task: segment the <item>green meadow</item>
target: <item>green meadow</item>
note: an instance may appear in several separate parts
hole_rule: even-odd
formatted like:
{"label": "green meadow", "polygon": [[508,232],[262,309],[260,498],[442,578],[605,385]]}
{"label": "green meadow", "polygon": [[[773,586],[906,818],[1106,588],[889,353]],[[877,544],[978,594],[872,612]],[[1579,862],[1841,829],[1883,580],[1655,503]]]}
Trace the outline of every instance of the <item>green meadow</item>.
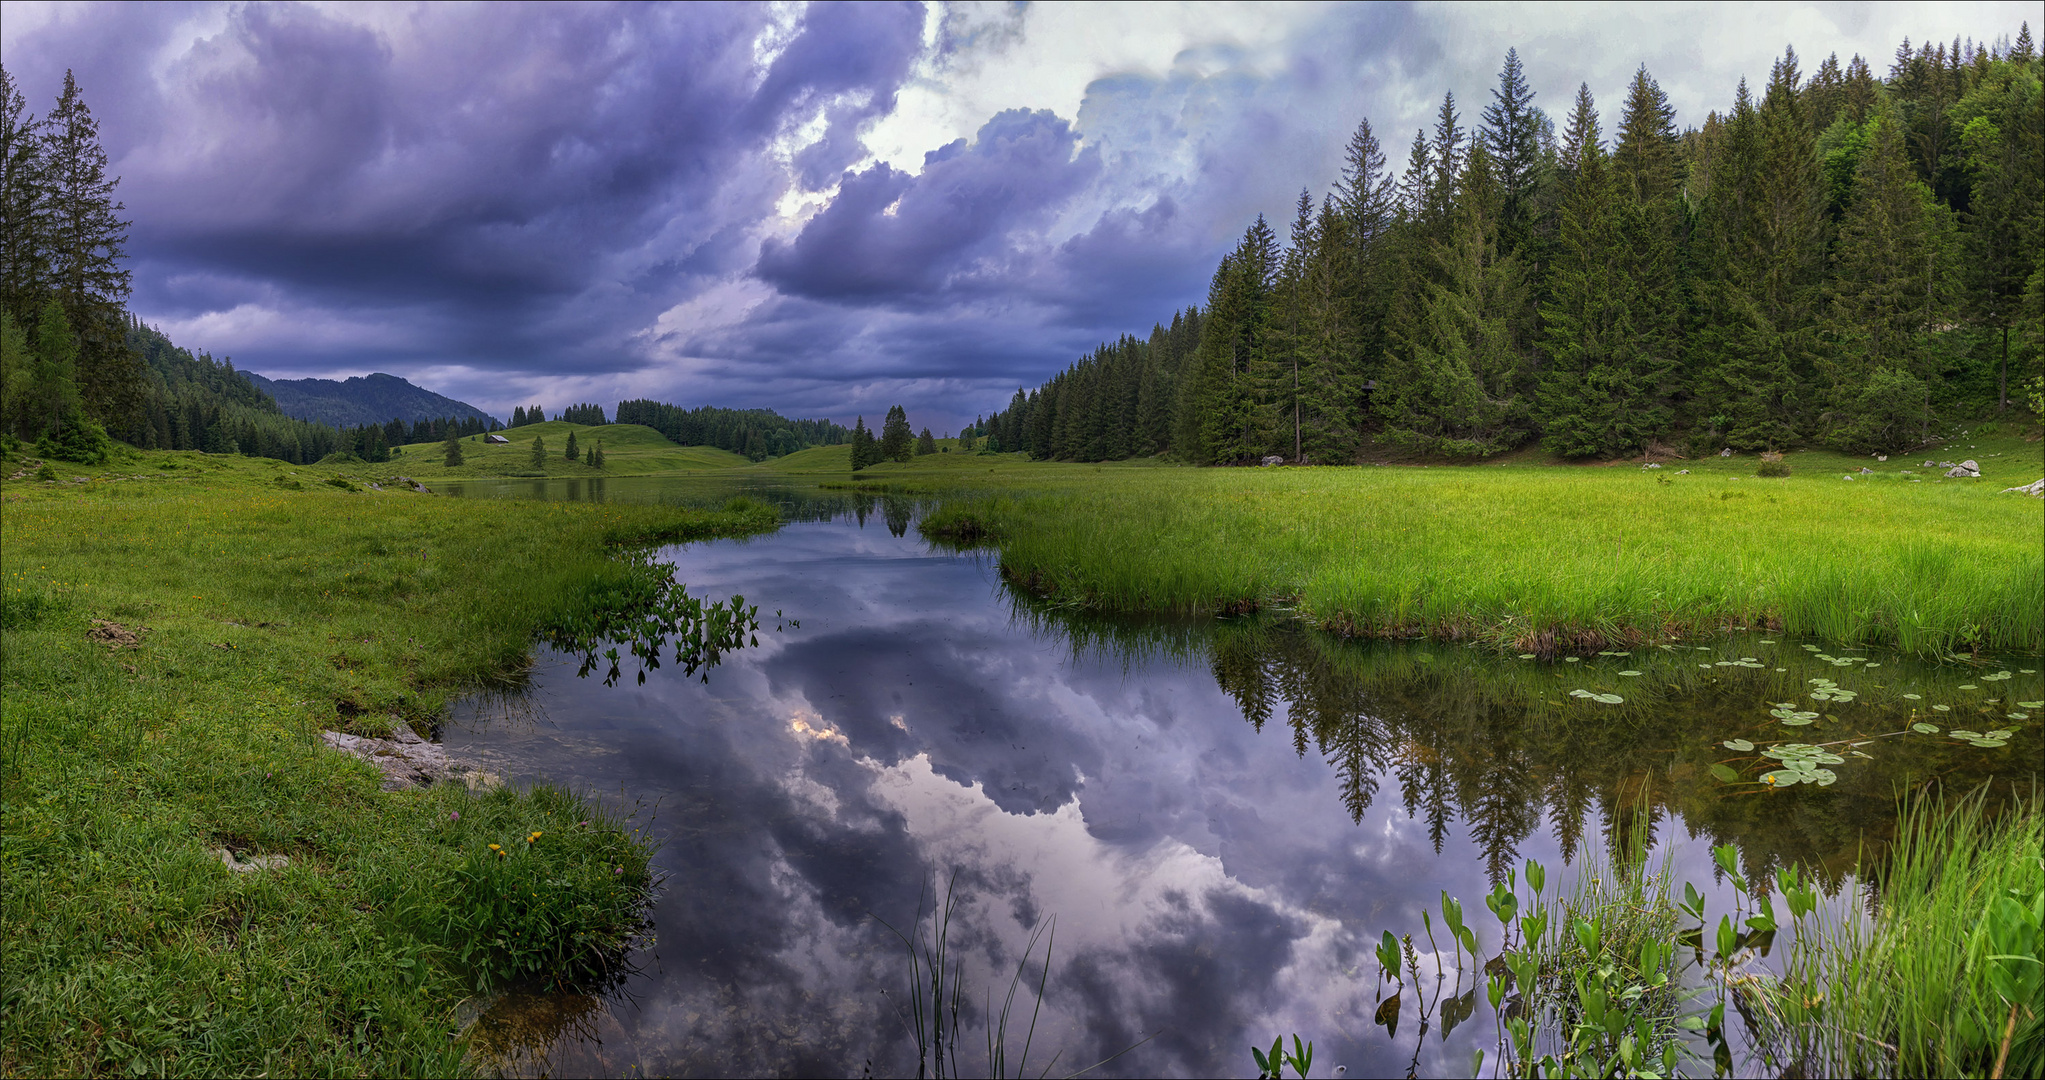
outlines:
{"label": "green meadow", "polygon": [[[575,794],[543,788],[472,795],[460,784],[385,794],[375,768],[320,746],[321,729],[381,735],[402,722],[427,731],[455,694],[518,680],[536,636],[631,578],[627,551],[650,542],[745,534],[776,526],[772,511],[443,499],[399,488],[352,468],[297,467],[233,456],[129,452],[105,468],[52,467],[57,480],[0,480],[0,620],[0,774],[7,792],[0,822],[6,1036],[0,1067],[5,1075],[450,1075],[466,1070],[455,1011],[465,999],[518,977],[595,974],[635,929],[647,886],[647,847],[624,818]],[[282,855],[283,867],[231,872],[219,850],[246,864]]]}
{"label": "green meadow", "polygon": [[[940,455],[870,468],[843,482],[864,489],[941,496],[944,506],[924,520],[926,534],[998,549],[1004,576],[1053,604],[1120,612],[1206,612],[1285,608],[1338,635],[1476,640],[1540,655],[1703,636],[1754,626],[1841,644],[1885,644],[1922,654],[1974,649],[2045,650],[2045,502],[2000,490],[2045,476],[2036,439],[1997,434],[1943,449],[1935,460],[1973,458],[1984,468],[1980,479],[1952,480],[1914,460],[1881,462],[1820,451],[1792,452],[1789,477],[1758,478],[1753,457],[1583,466],[1554,464],[1532,457],[1486,466],[1407,465],[1330,468],[1180,469],[1149,463],[1037,466],[1003,455]],[[778,466],[794,476],[822,471],[792,460]]]}

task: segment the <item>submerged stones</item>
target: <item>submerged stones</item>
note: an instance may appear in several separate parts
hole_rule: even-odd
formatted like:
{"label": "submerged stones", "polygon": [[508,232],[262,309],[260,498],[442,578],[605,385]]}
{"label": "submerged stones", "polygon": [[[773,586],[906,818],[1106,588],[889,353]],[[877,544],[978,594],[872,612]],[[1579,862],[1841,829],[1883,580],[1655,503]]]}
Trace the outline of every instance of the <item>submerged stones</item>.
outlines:
{"label": "submerged stones", "polygon": [[384,774],[383,791],[399,791],[428,786],[444,780],[457,779],[473,789],[496,787],[502,780],[492,773],[452,763],[440,745],[422,738],[404,724],[398,723],[389,739],[384,739],[323,730],[320,737],[327,745],[375,765]]}

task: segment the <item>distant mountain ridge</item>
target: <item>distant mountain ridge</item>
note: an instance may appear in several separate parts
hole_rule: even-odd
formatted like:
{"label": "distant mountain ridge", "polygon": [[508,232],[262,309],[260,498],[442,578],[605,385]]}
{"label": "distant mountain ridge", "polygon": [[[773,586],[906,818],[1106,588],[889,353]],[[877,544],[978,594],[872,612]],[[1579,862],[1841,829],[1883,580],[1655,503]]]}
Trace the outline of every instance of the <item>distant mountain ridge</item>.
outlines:
{"label": "distant mountain ridge", "polygon": [[272,397],[286,416],[345,428],[389,421],[395,418],[410,422],[446,418],[492,420],[490,414],[468,404],[413,385],[401,377],[383,373],[351,377],[343,381],[323,379],[270,379],[245,370],[240,373],[257,388]]}

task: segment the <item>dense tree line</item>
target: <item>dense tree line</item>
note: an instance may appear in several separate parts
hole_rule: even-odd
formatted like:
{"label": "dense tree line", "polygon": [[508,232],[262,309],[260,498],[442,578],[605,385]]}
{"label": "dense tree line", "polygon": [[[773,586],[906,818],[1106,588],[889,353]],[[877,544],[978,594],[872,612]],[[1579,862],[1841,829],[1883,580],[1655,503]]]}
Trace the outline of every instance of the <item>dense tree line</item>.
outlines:
{"label": "dense tree line", "polygon": [[1475,459],[1535,441],[1568,457],[1822,444],[1857,453],[1922,446],[1940,418],[1978,418],[2004,409],[2045,371],[2045,109],[2038,56],[2027,23],[2014,41],[1902,44],[1883,77],[1862,58],[1828,58],[1807,76],[1794,50],[1781,56],[1758,94],[1742,81],[1729,108],[1679,132],[1668,100],[1644,66],[1634,76],[1610,130],[1587,86],[1578,90],[1561,130],[1537,107],[1514,50],[1473,130],[1452,94],[1445,96],[1432,129],[1416,132],[1405,171],[1395,176],[1367,119],[1349,141],[1342,178],[1320,200],[1303,190],[1283,238],[1260,215],[1214,272],[1204,308],[1181,312],[1147,337],[1106,344],[970,430],[994,448],[1065,460],[1103,460],[1164,453],[1207,464],[1270,456],[1342,464],[1384,448]]}
{"label": "dense tree line", "polygon": [[494,420],[486,420],[471,416],[460,417],[447,417],[406,422],[395,418],[383,426],[387,443],[393,446],[446,441],[451,434],[456,440],[505,429]]}
{"label": "dense tree line", "polygon": [[141,448],[248,454],[304,463],[338,452],[389,455],[382,428],[345,430],[285,417],[271,399],[225,361],[180,348],[126,311],[131,281],[124,260],[127,227],[90,110],[69,72],[55,108],[44,118],[32,114],[10,75],[0,67],[0,437],[30,441],[45,456],[94,463],[106,460],[114,438]]}
{"label": "dense tree line", "polygon": [[41,118],[30,113],[11,76],[0,68],[0,413],[6,436],[41,441],[46,452],[82,460],[103,460],[108,448],[107,428],[134,424],[148,387],[141,358],[127,344],[129,275],[122,261],[127,227],[97,134],[97,124],[69,72],[53,111]]}
{"label": "dense tree line", "polygon": [[615,423],[644,425],[652,428],[679,445],[707,445],[739,453],[755,461],[782,456],[811,446],[840,444],[849,441],[852,433],[828,420],[792,420],[765,409],[732,409],[704,406],[689,409],[643,399],[618,403],[615,413]]}
{"label": "dense tree line", "polygon": [[590,426],[600,426],[607,423],[602,406],[595,404],[584,403],[570,406],[560,412],[558,419],[566,422]]}

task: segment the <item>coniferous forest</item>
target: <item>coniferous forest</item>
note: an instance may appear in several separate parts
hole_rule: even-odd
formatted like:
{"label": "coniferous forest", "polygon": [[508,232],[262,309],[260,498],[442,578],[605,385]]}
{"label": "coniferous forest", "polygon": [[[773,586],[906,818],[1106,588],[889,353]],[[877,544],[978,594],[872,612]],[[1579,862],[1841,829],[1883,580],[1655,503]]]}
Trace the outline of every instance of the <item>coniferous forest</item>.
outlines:
{"label": "coniferous forest", "polygon": [[[227,361],[179,347],[126,311],[131,277],[124,259],[128,228],[91,112],[69,74],[55,107],[42,118],[30,113],[11,76],[0,68],[0,436],[28,441],[47,457],[89,463],[105,462],[116,439],[139,448],[247,454],[305,464],[341,452],[372,461],[390,460],[390,448],[419,434],[400,422],[339,427],[291,418]],[[439,439],[453,420],[425,422],[426,432]],[[486,427],[471,419],[462,433]]]}
{"label": "coniferous forest", "polygon": [[1353,132],[1341,177],[1320,199],[1302,190],[1289,223],[1275,228],[1260,215],[1214,271],[1205,306],[1098,349],[975,427],[991,448],[1062,460],[1097,461],[1160,454],[1210,465],[1274,456],[1329,465],[1409,453],[1472,460],[1532,444],[1570,458],[1825,446],[1860,454],[1924,446],[1942,421],[1989,418],[2039,393],[2045,297],[2045,130],[2038,52],[2026,23],[2013,41],[1901,44],[1881,74],[1865,58],[1829,56],[1812,70],[1787,50],[1759,88],[1740,82],[1726,108],[1681,131],[1651,71],[1639,68],[1621,101],[1601,103],[1581,86],[1558,127],[1534,98],[1516,51],[1509,51],[1490,99],[1475,115],[1448,93],[1432,128],[1415,132],[1405,170],[1395,176],[1367,118]]}

